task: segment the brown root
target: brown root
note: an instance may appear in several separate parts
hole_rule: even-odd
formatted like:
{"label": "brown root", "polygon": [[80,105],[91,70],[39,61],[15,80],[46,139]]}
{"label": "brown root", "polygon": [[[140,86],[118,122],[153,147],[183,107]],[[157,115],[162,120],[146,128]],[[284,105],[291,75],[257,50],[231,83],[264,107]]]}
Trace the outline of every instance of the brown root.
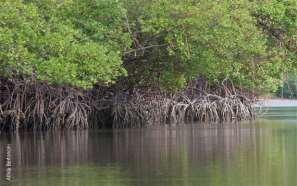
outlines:
{"label": "brown root", "polygon": [[[224,80],[221,86],[215,91],[219,94],[209,94],[204,90],[198,90],[196,93],[194,88],[191,91],[187,90],[173,96],[169,96],[160,92],[136,91],[122,102],[119,98],[114,102],[113,109],[113,117],[114,115],[113,127],[117,128],[130,127],[139,127],[156,125],[173,124],[192,123],[197,122],[202,123],[222,123],[235,122],[243,120],[251,120],[255,118],[253,107],[252,109],[253,99],[248,98],[244,95],[236,91],[231,82],[230,88],[227,84],[227,80]],[[158,96],[149,96],[151,95],[160,95]]]}
{"label": "brown root", "polygon": [[72,88],[59,87],[55,88],[45,83],[38,83],[34,81],[17,80],[1,79],[1,111],[0,115],[1,121],[1,128],[9,129],[28,128],[38,129],[53,128],[88,128],[88,122],[87,120],[90,109],[87,98],[85,98],[81,92]]}
{"label": "brown root", "polygon": [[43,82],[39,82],[32,80],[9,79],[1,78],[0,83],[0,130],[31,129],[37,130],[42,129],[79,129],[109,127],[117,128],[157,126],[158,125],[203,122],[220,123],[254,119],[254,111],[252,107],[253,100],[238,92],[226,79],[217,90],[210,90],[215,94],[209,94],[206,90],[196,89],[196,86],[174,95],[169,95],[161,91],[146,89],[136,89],[124,91],[115,88],[101,87],[97,87],[91,90],[87,91],[80,90],[70,87],[53,86]]}

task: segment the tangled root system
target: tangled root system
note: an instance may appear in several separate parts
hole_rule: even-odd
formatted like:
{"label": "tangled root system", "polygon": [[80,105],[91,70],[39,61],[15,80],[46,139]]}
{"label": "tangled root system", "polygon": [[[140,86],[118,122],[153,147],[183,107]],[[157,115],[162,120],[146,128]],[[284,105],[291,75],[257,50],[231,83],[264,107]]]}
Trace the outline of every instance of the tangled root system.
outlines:
{"label": "tangled root system", "polygon": [[148,100],[142,97],[137,96],[126,102],[117,103],[113,108],[113,112],[114,118],[113,127],[117,128],[128,127],[139,127],[155,125],[170,124],[175,124],[200,122],[209,122],[214,123],[231,122],[245,120],[250,120],[254,118],[254,111],[252,107],[252,101],[245,97],[240,95],[230,95],[225,97],[209,94],[197,98],[191,99],[184,95],[180,95],[169,98],[156,98]]}
{"label": "tangled root system", "polygon": [[252,105],[253,101],[242,94],[235,91],[235,87],[224,84],[212,94],[208,94],[205,90],[201,91],[194,88],[174,95],[169,95],[160,91],[137,89],[129,92],[103,87],[97,87],[88,91],[79,90],[71,87],[59,87],[50,85],[32,80],[7,79],[3,78],[0,81],[0,130],[31,129],[50,129],[54,128],[77,129],[82,129],[98,127],[111,127],[115,128],[134,127],[142,127],[158,125],[200,122],[211,122],[218,123],[245,120],[254,119],[254,111]]}
{"label": "tangled root system", "polygon": [[34,128],[32,129],[59,128],[88,128],[88,123],[87,119],[90,112],[90,107],[88,103],[88,99],[84,96],[84,94],[77,90],[72,88],[60,87],[55,88],[45,83],[38,83],[34,81],[17,80],[1,79],[0,83],[1,97],[1,102],[0,125],[1,129]]}

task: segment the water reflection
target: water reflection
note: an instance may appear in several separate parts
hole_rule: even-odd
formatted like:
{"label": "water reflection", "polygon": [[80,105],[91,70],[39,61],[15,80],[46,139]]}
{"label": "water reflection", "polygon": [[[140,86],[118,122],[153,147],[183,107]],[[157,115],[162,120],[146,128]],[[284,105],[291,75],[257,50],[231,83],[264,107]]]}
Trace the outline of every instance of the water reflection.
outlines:
{"label": "water reflection", "polygon": [[256,124],[222,128],[210,127],[202,128],[194,125],[153,129],[135,129],[111,131],[85,131],[33,133],[25,132],[8,135],[1,135],[0,140],[0,183],[14,185],[137,185],[149,186],[158,185],[221,185],[243,185],[262,185],[297,185],[297,164],[296,160],[297,138],[297,128],[293,125],[274,123],[266,123],[262,121]]}
{"label": "water reflection", "polygon": [[11,159],[11,149],[10,144],[7,144],[6,149],[6,165],[5,163],[6,171],[6,175],[5,177],[7,181],[11,181],[11,166],[12,168]]}

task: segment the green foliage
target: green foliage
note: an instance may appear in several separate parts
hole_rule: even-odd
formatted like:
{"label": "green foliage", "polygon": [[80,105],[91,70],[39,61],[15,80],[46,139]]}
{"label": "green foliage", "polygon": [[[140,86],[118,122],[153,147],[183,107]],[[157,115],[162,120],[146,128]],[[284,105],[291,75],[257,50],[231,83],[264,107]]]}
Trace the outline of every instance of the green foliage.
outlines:
{"label": "green foliage", "polygon": [[[140,70],[138,76],[141,80],[139,82],[143,83],[143,79],[148,80],[144,83],[151,84],[156,84],[167,89],[179,89],[187,84],[187,82],[199,75],[206,77],[210,83],[216,83],[226,78],[232,79],[237,86],[259,89],[275,90],[278,86],[280,77],[281,64],[279,55],[275,56],[273,50],[268,50],[268,43],[266,35],[257,24],[257,19],[253,16],[254,4],[247,0],[235,1],[192,1],[186,0],[178,1],[172,0],[152,1],[148,2],[144,1],[133,2],[141,4],[137,10],[128,7],[131,25],[137,25],[134,29],[134,33],[142,33],[135,36],[138,41],[144,45],[151,46],[159,46],[147,52],[145,57],[150,63],[141,64],[147,67]],[[152,78],[143,78],[148,75]],[[137,43],[133,43],[137,48]]]}
{"label": "green foliage", "polygon": [[126,74],[125,70],[122,66],[121,53],[129,44],[129,38],[123,31],[121,24],[123,10],[116,0],[107,1],[103,0],[91,1],[93,0],[77,1],[28,0],[24,1],[18,0],[1,0],[0,7],[0,65],[1,74],[8,76],[31,76],[33,73],[39,79],[58,84],[67,84],[87,88],[98,82],[109,84],[114,82],[118,77]]}
{"label": "green foliage", "polygon": [[284,73],[292,72],[296,72],[297,62],[297,13],[297,2],[294,0],[288,0],[284,1],[276,0],[269,0],[265,1],[260,1],[253,14],[256,18],[258,23],[259,28],[264,32],[267,39],[268,40],[267,45],[268,48],[274,56],[278,56],[278,62],[276,66],[274,63],[274,68],[269,70],[274,70],[278,67]]}
{"label": "green foliage", "polygon": [[296,99],[297,97],[297,81],[296,74],[290,73],[292,74],[287,74],[284,79],[282,87],[279,87],[279,88],[276,93],[277,96],[279,97],[292,99]]}
{"label": "green foliage", "polygon": [[267,85],[273,86],[275,91],[282,82],[281,80],[283,79],[282,75],[286,73],[291,73],[296,74],[297,60],[297,2],[294,0],[281,1],[279,0],[268,0],[266,1],[259,1],[253,13],[254,17],[257,19],[258,27],[264,32],[267,39],[267,47],[271,54],[276,59],[274,63],[262,70],[262,72],[267,74],[265,80],[268,81],[272,79],[271,77],[276,77],[279,83],[273,84],[275,82],[267,83]]}
{"label": "green foliage", "polygon": [[271,91],[275,91],[281,82],[282,73],[297,70],[297,4],[295,0],[282,1],[278,0],[253,1],[245,0],[234,1],[158,0],[52,0],[0,0],[0,73],[5,76],[35,76],[39,79],[56,84],[66,84],[86,88],[92,87],[95,83],[111,84],[116,82],[118,78],[127,75],[131,86],[154,86],[173,91],[179,90],[185,87],[189,81],[199,76],[205,77],[211,84],[219,82],[226,78],[231,79],[236,86],[252,89]]}

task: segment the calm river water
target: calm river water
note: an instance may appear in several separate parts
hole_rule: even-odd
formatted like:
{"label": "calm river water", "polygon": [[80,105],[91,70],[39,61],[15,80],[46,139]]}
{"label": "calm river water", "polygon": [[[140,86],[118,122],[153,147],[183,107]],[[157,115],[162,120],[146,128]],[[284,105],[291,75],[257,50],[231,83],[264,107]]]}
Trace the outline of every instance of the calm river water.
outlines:
{"label": "calm river water", "polygon": [[226,125],[222,127],[216,126],[186,125],[149,129],[129,129],[110,131],[50,132],[42,133],[20,132],[13,134],[0,134],[0,185],[49,186],[90,186],[94,185],[105,186],[204,186],[297,186],[297,120],[260,120],[252,123],[246,123],[239,125]]}

